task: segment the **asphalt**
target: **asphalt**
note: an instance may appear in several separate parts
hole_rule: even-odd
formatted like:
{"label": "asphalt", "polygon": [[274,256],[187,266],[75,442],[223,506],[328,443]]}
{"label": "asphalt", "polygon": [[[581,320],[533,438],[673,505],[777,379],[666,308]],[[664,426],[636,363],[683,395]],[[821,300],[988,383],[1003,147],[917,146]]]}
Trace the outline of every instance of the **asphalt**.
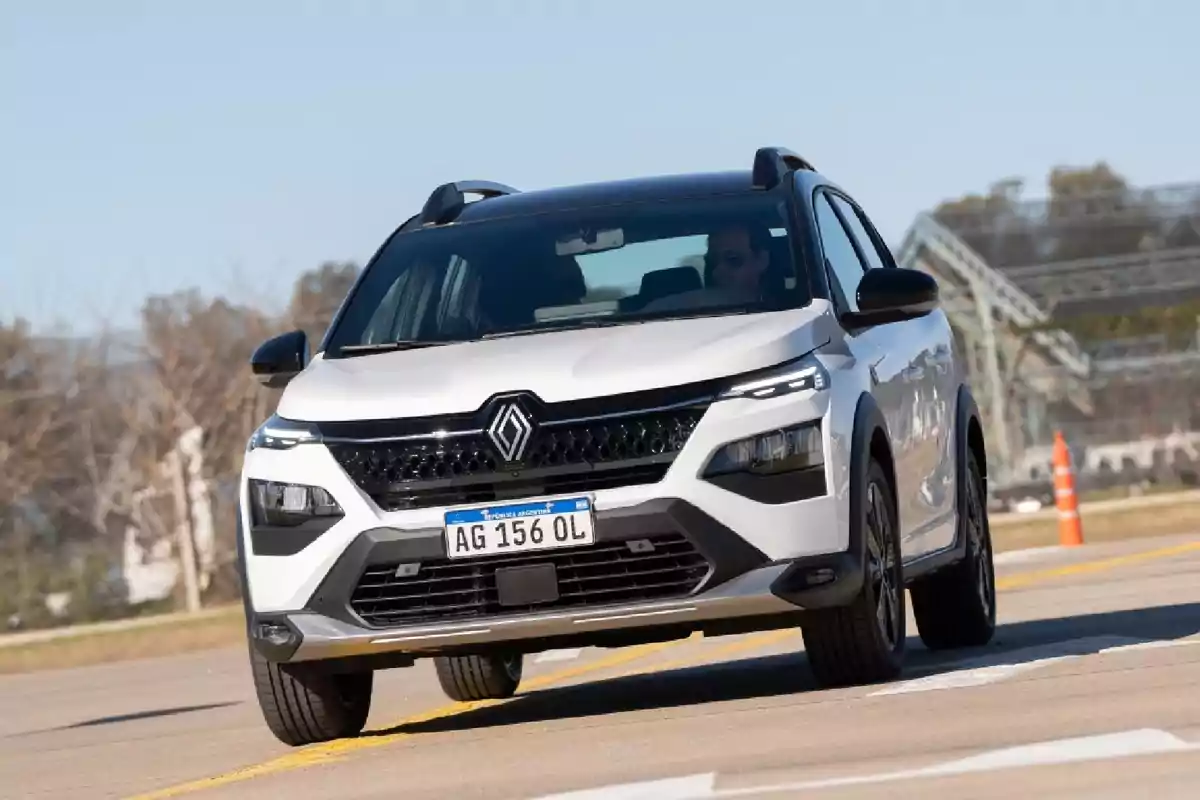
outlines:
{"label": "asphalt", "polygon": [[566,651],[528,659],[522,694],[503,703],[454,706],[441,695],[429,664],[379,674],[368,734],[352,740],[298,749],[281,746],[267,732],[253,698],[244,649],[0,677],[0,797],[9,798],[516,798],[566,800],[813,797],[832,798],[908,796],[957,798],[1195,796],[1200,782],[1200,535],[1005,555],[998,562],[1000,627],[991,646],[937,655],[922,649],[910,617],[909,666],[901,681],[821,692],[810,683],[799,634],[789,631],[612,650]]}

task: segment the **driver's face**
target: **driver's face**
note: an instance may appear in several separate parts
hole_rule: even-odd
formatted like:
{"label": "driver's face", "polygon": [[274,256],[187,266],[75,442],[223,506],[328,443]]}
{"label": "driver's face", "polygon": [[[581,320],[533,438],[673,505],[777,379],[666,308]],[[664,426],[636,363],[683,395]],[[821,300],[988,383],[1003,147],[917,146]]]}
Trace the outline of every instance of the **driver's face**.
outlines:
{"label": "driver's face", "polygon": [[713,268],[712,274],[714,283],[723,288],[732,288],[758,291],[760,279],[768,264],[768,255],[765,251],[757,253],[752,249],[748,231],[741,227],[713,233],[709,238],[708,249],[708,258]]}

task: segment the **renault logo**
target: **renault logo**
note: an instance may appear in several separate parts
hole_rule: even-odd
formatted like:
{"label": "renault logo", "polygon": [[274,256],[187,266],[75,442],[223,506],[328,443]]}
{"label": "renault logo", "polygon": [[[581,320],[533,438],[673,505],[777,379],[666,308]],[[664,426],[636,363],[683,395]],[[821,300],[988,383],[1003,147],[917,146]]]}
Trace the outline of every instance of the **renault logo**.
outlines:
{"label": "renault logo", "polygon": [[530,441],[534,430],[533,421],[517,403],[509,402],[500,407],[487,429],[487,433],[504,462],[511,463],[521,460]]}

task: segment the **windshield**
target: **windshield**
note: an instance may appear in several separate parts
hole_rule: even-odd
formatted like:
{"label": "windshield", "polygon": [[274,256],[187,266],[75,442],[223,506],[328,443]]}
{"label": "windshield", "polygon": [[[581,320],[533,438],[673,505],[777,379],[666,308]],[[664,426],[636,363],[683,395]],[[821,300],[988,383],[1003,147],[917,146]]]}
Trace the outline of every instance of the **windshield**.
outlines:
{"label": "windshield", "polygon": [[664,318],[772,311],[803,306],[810,301],[807,279],[798,274],[792,256],[785,205],[778,196],[746,193],[662,202],[643,202],[485,220],[401,233],[393,237],[370,266],[328,340],[329,356],[348,356],[377,348],[415,347],[574,328],[630,324]]}

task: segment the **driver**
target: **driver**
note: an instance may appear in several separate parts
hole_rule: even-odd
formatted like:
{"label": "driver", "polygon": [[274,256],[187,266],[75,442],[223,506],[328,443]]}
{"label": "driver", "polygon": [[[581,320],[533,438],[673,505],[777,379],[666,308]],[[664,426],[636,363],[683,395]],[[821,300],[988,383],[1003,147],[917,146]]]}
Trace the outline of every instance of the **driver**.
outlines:
{"label": "driver", "polygon": [[709,234],[705,257],[707,286],[737,291],[758,297],[763,291],[763,277],[769,265],[770,231],[757,226],[734,225]]}

